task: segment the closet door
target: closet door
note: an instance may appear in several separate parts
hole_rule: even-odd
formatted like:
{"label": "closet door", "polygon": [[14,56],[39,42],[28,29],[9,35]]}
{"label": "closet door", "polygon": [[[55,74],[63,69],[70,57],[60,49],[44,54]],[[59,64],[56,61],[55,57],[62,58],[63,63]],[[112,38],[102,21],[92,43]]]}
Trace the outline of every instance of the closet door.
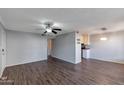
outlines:
{"label": "closet door", "polygon": [[2,26],[0,26],[0,78],[1,76],[6,64],[6,33]]}
{"label": "closet door", "polygon": [[0,26],[0,75],[1,77],[2,69],[2,30]]}
{"label": "closet door", "polygon": [[6,63],[6,33],[3,29],[2,31],[2,70],[4,70]]}

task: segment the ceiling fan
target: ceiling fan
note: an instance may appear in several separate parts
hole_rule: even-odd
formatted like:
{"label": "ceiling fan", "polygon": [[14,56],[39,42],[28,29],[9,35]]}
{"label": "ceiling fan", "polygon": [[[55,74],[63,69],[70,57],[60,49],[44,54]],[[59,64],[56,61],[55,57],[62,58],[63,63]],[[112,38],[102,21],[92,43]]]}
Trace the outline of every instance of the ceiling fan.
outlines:
{"label": "ceiling fan", "polygon": [[59,28],[54,26],[55,25],[51,22],[47,22],[42,25],[44,25],[44,29],[39,29],[44,31],[45,32],[41,35],[46,35],[48,32],[48,34],[51,33],[57,34],[57,31],[61,31],[63,30]]}

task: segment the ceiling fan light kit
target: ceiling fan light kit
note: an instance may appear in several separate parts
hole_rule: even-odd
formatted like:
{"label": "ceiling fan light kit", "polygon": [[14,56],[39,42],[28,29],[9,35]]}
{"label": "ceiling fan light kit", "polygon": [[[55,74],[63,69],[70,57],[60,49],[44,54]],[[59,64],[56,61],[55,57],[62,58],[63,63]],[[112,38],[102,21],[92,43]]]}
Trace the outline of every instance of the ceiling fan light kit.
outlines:
{"label": "ceiling fan light kit", "polygon": [[51,22],[47,22],[43,24],[45,28],[43,29],[45,30],[43,34],[41,35],[44,36],[48,34],[46,33],[51,34],[49,33],[57,34],[57,31],[61,31],[63,30],[57,27],[53,26],[55,24]]}
{"label": "ceiling fan light kit", "polygon": [[50,28],[46,28],[46,31],[49,33],[53,32],[52,31],[52,29]]}

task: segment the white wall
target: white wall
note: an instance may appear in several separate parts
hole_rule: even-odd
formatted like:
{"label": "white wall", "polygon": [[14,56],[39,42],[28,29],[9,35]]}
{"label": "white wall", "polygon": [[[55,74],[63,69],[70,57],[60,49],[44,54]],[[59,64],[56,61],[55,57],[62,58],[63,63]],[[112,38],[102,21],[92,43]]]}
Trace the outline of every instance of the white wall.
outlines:
{"label": "white wall", "polygon": [[[53,40],[52,56],[66,61],[72,63],[76,64],[77,63],[81,62],[81,60],[76,59],[76,49],[77,45],[76,47],[76,37],[77,37],[75,33],[73,32],[74,33],[69,33],[58,36]],[[80,56],[79,57],[77,57],[78,59],[80,57],[80,58],[82,57]],[[81,55],[82,54],[79,52],[77,52],[81,54],[78,55]],[[81,50],[81,47],[80,48]]]}
{"label": "white wall", "polygon": [[46,60],[47,58],[47,38],[43,37],[39,34],[29,33],[23,32],[11,31],[7,31],[7,66],[17,65],[19,64],[23,64],[25,63],[38,61],[42,60]]}
{"label": "white wall", "polygon": [[[120,64],[120,62],[124,63],[124,31],[120,31],[118,32],[110,32],[105,34],[99,35],[101,34],[92,35],[90,36],[91,50],[91,58],[93,58],[103,60],[115,62],[119,62]],[[100,38],[101,37],[103,36],[105,36],[109,39],[105,41],[101,41]]]}

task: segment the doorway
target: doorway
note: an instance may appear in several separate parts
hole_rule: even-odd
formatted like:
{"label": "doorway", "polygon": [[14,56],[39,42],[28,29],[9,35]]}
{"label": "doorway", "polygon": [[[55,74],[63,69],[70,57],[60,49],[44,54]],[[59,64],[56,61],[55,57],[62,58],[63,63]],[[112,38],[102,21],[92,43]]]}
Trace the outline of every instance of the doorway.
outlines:
{"label": "doorway", "polygon": [[52,51],[53,45],[52,47],[53,40],[52,39],[48,39],[48,50],[47,48],[48,52],[47,50],[48,54],[47,52],[49,58],[50,55],[51,57]]}

